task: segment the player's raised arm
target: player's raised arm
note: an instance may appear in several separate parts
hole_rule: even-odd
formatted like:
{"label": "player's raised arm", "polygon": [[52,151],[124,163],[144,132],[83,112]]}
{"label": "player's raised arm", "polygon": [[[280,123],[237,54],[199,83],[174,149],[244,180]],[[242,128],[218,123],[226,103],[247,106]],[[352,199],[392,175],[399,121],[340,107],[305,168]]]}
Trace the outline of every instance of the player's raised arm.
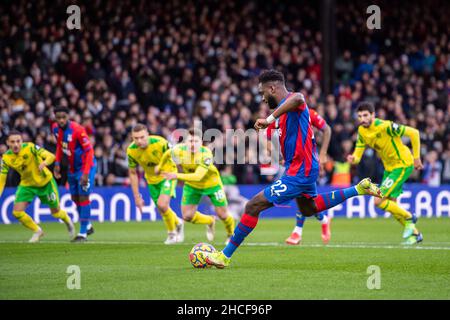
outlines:
{"label": "player's raised arm", "polygon": [[275,121],[282,115],[289,112],[296,110],[304,110],[305,106],[306,106],[305,101],[303,94],[299,93],[291,93],[286,99],[270,116],[265,119],[257,119],[255,126],[256,130],[267,128],[269,124]]}
{"label": "player's raised arm", "polygon": [[276,119],[278,118],[285,113],[300,109],[300,110],[304,110],[305,106],[305,99],[302,93],[291,93],[287,98],[272,114],[272,116]]}
{"label": "player's raised arm", "polygon": [[265,119],[257,119],[254,127],[258,130],[266,128],[269,124],[273,122],[282,115],[291,111],[298,110],[302,111],[306,108],[305,99],[302,93],[290,92],[286,89],[284,74],[276,70],[267,70],[260,74],[259,79],[258,90],[262,97],[262,101],[268,104],[270,108],[275,110],[270,116]]}

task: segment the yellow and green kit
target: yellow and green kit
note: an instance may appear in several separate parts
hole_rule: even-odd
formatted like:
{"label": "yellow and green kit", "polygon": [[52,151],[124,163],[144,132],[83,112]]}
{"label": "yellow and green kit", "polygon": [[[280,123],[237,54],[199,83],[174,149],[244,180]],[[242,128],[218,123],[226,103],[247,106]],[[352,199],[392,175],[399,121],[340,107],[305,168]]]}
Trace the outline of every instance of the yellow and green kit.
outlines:
{"label": "yellow and green kit", "polygon": [[15,170],[20,176],[20,183],[16,192],[15,199],[15,203],[26,202],[32,202],[38,196],[42,203],[49,205],[50,208],[59,208],[59,195],[57,185],[50,170],[45,166],[41,172],[38,167],[44,160],[48,166],[52,164],[56,157],[48,151],[32,143],[28,142],[22,144],[20,152],[16,154],[10,149],[3,155],[0,170],[0,195],[2,194],[6,181],[7,175],[10,169]]}

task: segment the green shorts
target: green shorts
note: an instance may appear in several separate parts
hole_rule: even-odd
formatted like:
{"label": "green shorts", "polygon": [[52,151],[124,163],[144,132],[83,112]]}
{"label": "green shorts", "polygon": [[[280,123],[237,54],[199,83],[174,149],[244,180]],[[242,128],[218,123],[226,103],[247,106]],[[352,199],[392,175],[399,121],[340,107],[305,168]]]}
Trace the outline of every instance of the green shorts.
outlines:
{"label": "green shorts", "polygon": [[414,169],[413,165],[408,167],[397,168],[391,171],[384,171],[383,179],[381,185],[381,191],[386,197],[395,198],[399,197],[403,191],[403,185],[408,179]]}
{"label": "green shorts", "polygon": [[175,198],[176,196],[176,192],[175,187],[176,189],[177,180],[164,180],[159,183],[155,184],[149,184],[148,187],[150,194],[151,197],[156,206],[159,196],[162,195],[168,195]]}
{"label": "green shorts", "polygon": [[219,207],[227,206],[228,204],[223,186],[220,184],[213,187],[202,189],[197,189],[185,184],[183,188],[182,205],[198,205],[203,195],[208,196],[214,206]]}
{"label": "green shorts", "polygon": [[26,202],[31,203],[37,195],[42,203],[47,205],[51,208],[59,208],[59,194],[57,184],[53,177],[46,185],[41,187],[25,186],[19,186],[16,192],[15,197],[15,203]]}

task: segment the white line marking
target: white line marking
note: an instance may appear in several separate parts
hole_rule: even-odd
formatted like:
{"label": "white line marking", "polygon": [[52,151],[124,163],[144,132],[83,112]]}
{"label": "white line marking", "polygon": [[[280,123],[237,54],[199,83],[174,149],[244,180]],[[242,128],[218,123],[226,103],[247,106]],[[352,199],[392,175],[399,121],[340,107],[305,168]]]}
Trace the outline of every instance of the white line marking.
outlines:
{"label": "white line marking", "polygon": [[[320,243],[316,243],[302,244],[298,246],[292,246],[276,242],[251,242],[247,243],[244,243],[243,246],[261,246],[272,247],[301,248],[303,247],[308,248],[334,248],[357,249],[397,249],[420,250],[439,250],[450,251],[450,247],[446,246],[431,246],[415,245],[411,246],[397,245],[386,245],[375,243],[354,242],[350,243],[332,244],[324,245]],[[126,241],[89,241],[82,244],[72,244],[70,245],[93,245],[97,244],[104,245],[159,245],[166,246],[162,242]],[[46,240],[39,242],[42,244],[70,244],[70,242],[69,241],[51,240]],[[27,241],[10,241],[0,240],[0,244],[27,244]],[[175,246],[186,245],[194,245],[198,242],[187,243],[179,244]],[[440,242],[436,242],[437,245]],[[427,244],[433,244],[432,242]]]}

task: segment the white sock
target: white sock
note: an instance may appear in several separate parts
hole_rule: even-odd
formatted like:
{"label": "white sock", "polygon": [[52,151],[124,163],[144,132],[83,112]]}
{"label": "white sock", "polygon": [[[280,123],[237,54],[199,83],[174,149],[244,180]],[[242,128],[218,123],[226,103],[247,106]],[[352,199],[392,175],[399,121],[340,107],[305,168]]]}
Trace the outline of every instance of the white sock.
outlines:
{"label": "white sock", "polygon": [[92,224],[90,222],[87,227],[87,231],[88,230],[92,228]]}
{"label": "white sock", "polygon": [[80,233],[77,235],[85,238],[87,237],[87,233]]}
{"label": "white sock", "polygon": [[294,230],[294,233],[296,233],[300,235],[301,237],[302,233],[303,228],[301,227],[296,226]]}
{"label": "white sock", "polygon": [[328,223],[328,217],[325,215],[323,215],[323,219],[319,221],[322,223],[320,224],[324,224]]}

